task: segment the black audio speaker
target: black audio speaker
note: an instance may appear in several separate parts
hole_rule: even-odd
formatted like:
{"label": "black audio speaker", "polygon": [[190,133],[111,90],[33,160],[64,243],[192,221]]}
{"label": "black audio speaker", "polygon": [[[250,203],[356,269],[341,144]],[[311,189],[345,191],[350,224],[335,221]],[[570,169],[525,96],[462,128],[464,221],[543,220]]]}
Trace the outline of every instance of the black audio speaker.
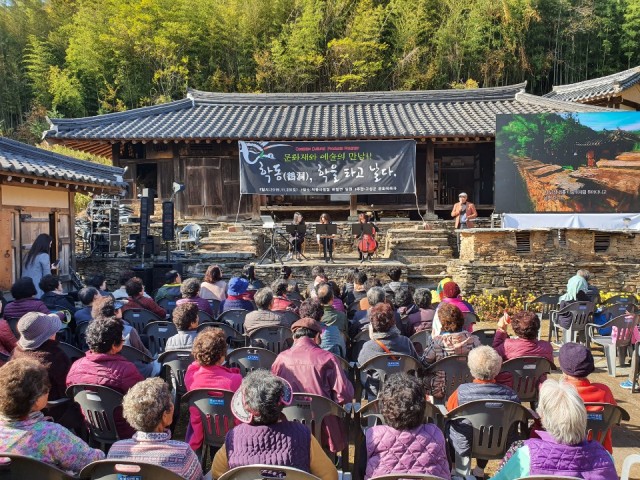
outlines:
{"label": "black audio speaker", "polygon": [[162,241],[173,241],[175,237],[174,212],[174,203],[170,201],[164,201],[162,204]]}
{"label": "black audio speaker", "polygon": [[140,200],[140,234],[141,238],[146,238],[149,232],[148,232],[150,220],[150,217],[153,213],[154,199],[151,197],[142,196]]}

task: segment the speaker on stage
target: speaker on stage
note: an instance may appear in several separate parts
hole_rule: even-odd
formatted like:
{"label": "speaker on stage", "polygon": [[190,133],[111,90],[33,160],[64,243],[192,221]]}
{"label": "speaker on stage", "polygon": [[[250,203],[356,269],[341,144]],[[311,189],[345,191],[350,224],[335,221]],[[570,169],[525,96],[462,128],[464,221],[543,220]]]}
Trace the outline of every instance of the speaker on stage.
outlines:
{"label": "speaker on stage", "polygon": [[133,267],[132,270],[135,274],[135,276],[141,279],[145,287],[145,292],[151,296],[154,292],[153,281],[153,269],[149,267],[143,267],[139,266],[137,267]]}
{"label": "speaker on stage", "polygon": [[162,204],[162,241],[173,241],[175,238],[174,206],[173,201],[164,201]]}

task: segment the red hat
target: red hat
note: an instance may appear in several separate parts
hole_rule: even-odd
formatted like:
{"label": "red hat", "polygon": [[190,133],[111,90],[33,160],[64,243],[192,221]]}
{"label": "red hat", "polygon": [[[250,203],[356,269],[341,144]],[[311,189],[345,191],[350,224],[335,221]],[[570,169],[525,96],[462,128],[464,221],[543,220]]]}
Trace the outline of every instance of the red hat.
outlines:
{"label": "red hat", "polygon": [[446,283],[443,288],[443,292],[445,297],[450,298],[455,298],[459,296],[461,292],[461,291],[459,287],[456,282],[451,281]]}

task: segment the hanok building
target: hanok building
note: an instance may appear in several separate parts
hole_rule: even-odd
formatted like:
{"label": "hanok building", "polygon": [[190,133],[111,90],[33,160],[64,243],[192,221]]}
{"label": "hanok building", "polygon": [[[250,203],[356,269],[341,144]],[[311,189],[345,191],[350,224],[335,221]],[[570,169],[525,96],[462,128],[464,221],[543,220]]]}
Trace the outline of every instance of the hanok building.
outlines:
{"label": "hanok building", "polygon": [[77,193],[106,194],[118,194],[127,186],[123,181],[123,170],[119,168],[83,161],[0,137],[0,229],[3,233],[0,237],[0,289],[7,290],[21,274],[22,261],[37,236],[43,232],[53,236],[52,261],[60,260],[59,273],[63,282],[69,280],[69,266],[73,265],[75,230],[74,197]]}
{"label": "hanok building", "polygon": [[[214,218],[235,217],[237,213],[255,218],[262,210],[280,211],[284,217],[291,211],[329,211],[340,219],[359,210],[402,210],[411,212],[417,218],[417,206],[432,217],[437,214],[447,218],[459,192],[466,191],[481,211],[493,211],[495,120],[497,114],[598,111],[597,107],[539,97],[525,93],[525,83],[511,86],[465,90],[369,92],[356,93],[260,94],[212,93],[191,90],[184,100],[124,112],[77,119],[52,119],[45,137],[46,141],[112,157],[115,166],[128,167],[126,179],[132,200],[145,188],[155,189],[161,199],[170,198],[172,182],[186,183],[186,191],[177,197],[177,215],[184,217]],[[294,196],[240,195],[240,183],[238,141],[282,141],[383,140],[387,139],[413,139],[417,141],[416,160],[417,195],[320,195]]]}
{"label": "hanok building", "polygon": [[544,96],[551,99],[599,106],[624,110],[640,111],[640,65],[630,69],[610,75],[567,85],[554,86],[552,91]]}

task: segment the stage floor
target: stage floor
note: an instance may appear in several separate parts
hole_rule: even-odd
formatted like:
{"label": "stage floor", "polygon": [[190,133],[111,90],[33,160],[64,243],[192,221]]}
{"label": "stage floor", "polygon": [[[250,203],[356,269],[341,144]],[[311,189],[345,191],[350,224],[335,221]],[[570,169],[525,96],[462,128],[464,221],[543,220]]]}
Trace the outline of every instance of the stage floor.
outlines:
{"label": "stage floor", "polygon": [[292,260],[283,260],[282,264],[277,260],[273,264],[269,259],[261,264],[257,261],[252,263],[258,268],[271,269],[275,268],[279,269],[284,265],[290,266],[293,269],[304,267],[312,267],[320,264],[326,268],[366,268],[375,267],[390,268],[395,266],[404,267],[408,266],[404,263],[395,260],[382,258],[376,259],[375,258],[370,261],[361,262],[357,256],[353,257],[334,258],[334,263],[326,263],[322,257],[311,256],[307,256],[307,259],[302,258],[302,261]]}

